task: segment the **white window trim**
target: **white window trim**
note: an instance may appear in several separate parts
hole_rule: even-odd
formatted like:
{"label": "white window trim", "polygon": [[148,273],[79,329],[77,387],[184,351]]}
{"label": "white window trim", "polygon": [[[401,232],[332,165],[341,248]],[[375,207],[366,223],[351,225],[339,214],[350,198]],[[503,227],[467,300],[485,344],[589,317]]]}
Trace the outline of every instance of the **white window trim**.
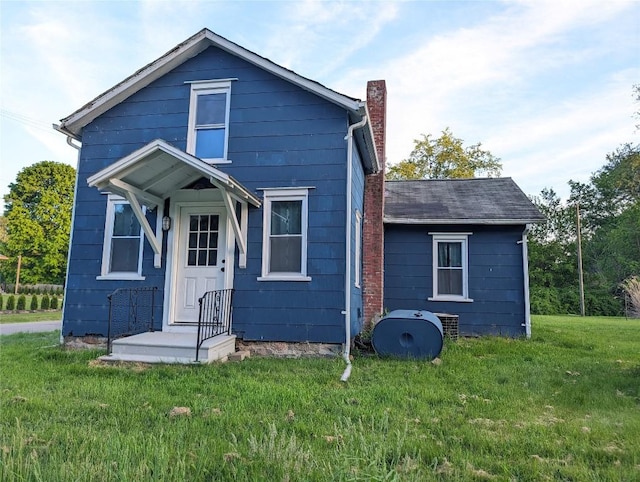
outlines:
{"label": "white window trim", "polygon": [[[432,280],[433,290],[432,297],[427,298],[430,301],[469,302],[473,302],[473,299],[469,298],[468,283],[469,274],[468,257],[468,236],[473,233],[429,233],[432,237]],[[438,294],[438,242],[458,242],[462,243],[462,276],[463,292],[462,296],[458,295],[442,295]]]}
{"label": "white window trim", "polygon": [[195,134],[197,103],[198,96],[214,93],[226,93],[225,134],[223,156],[222,158],[204,158],[203,160],[212,164],[222,164],[232,162],[227,158],[228,152],[229,126],[231,91],[231,83],[233,79],[222,79],[220,80],[200,81],[191,83],[190,100],[187,139],[187,153],[195,156],[196,138]]}
{"label": "white window trim", "polygon": [[[263,206],[263,238],[262,261],[262,271],[261,276],[256,279],[259,281],[301,281],[306,282],[312,279],[307,273],[308,221],[308,188],[263,188],[264,193]],[[301,257],[301,272],[297,273],[282,273],[284,272],[272,273],[269,272],[270,258],[271,205],[273,201],[302,201],[302,209],[301,232],[302,236]]]}
{"label": "white window trim", "polygon": [[355,215],[355,257],[354,284],[357,289],[361,287],[362,254],[362,215],[359,210],[356,210]]}
{"label": "white window trim", "polygon": [[[109,272],[109,268],[111,256],[111,241],[113,233],[114,219],[115,213],[114,206],[117,204],[130,204],[123,197],[110,194],[107,200],[103,246],[103,252],[101,270],[101,274],[95,278],[101,280],[143,280],[146,278],[142,274],[143,248],[144,246],[144,232],[140,226],[140,237],[137,272]],[[143,212],[146,212],[146,207],[143,206]]]}

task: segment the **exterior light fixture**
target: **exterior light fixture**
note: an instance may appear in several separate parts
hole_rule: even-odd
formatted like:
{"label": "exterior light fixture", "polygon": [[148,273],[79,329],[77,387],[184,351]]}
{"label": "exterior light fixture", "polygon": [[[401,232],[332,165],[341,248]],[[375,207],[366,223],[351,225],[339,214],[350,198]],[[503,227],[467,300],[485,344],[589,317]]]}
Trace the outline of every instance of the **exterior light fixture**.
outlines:
{"label": "exterior light fixture", "polygon": [[168,216],[164,216],[162,219],[162,230],[165,231],[165,232],[170,230],[171,228],[171,218]]}

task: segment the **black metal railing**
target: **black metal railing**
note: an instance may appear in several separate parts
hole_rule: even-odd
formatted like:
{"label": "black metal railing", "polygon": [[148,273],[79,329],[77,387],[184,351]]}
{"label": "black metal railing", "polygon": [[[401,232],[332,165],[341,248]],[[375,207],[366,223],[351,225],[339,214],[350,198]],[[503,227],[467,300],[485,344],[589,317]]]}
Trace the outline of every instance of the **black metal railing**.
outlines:
{"label": "black metal railing", "polygon": [[154,311],[155,297],[158,287],[142,287],[138,288],[121,288],[117,289],[108,295],[109,305],[108,338],[107,343],[108,353],[111,353],[111,347],[112,341],[118,338],[129,336],[145,332],[154,331]]}
{"label": "black metal railing", "polygon": [[225,290],[210,291],[205,293],[199,300],[199,311],[198,328],[196,352],[196,361],[198,361],[200,347],[204,341],[219,335],[231,333],[232,301],[233,289],[223,289]]}

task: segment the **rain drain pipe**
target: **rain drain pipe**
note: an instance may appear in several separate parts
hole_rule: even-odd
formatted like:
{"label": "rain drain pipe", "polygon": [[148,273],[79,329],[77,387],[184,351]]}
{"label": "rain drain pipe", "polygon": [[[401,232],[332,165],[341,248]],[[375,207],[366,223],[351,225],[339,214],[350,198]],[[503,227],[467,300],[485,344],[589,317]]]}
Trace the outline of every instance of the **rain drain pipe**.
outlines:
{"label": "rain drain pipe", "polygon": [[350,359],[351,333],[351,246],[352,208],[352,170],[353,140],[353,131],[364,126],[367,122],[367,117],[365,114],[360,122],[350,125],[345,140],[347,140],[347,159],[346,192],[346,216],[345,251],[345,309],[342,313],[345,317],[345,339],[343,357],[346,363],[346,368],[340,380],[345,383],[350,376],[352,367]]}
{"label": "rain drain pipe", "polygon": [[518,241],[518,244],[522,244],[522,248],[524,287],[525,320],[524,324],[526,337],[528,340],[531,336],[531,326],[530,303],[529,273],[528,260],[528,247],[527,236],[531,226],[527,224],[523,232],[521,241]]}
{"label": "rain drain pipe", "polygon": [[[79,177],[79,166],[81,145],[76,144],[73,142],[74,138],[68,134],[68,133],[61,129],[59,125],[53,124],[53,129],[67,136],[66,140],[67,144],[77,150],[76,172],[74,186],[74,197],[77,192]],[[67,261],[65,277],[64,294],[63,299],[67,301],[67,293],[68,283],[66,282],[69,278],[69,271],[71,263],[71,248],[73,239],[73,229],[70,230],[69,247],[67,257]],[[71,227],[73,228],[75,220],[76,210],[75,198],[72,206]],[[61,321],[59,341],[60,345],[64,345],[64,338],[62,326],[63,321]],[[66,319],[65,318],[64,314],[67,308],[67,304],[63,303],[63,313],[62,320]]]}

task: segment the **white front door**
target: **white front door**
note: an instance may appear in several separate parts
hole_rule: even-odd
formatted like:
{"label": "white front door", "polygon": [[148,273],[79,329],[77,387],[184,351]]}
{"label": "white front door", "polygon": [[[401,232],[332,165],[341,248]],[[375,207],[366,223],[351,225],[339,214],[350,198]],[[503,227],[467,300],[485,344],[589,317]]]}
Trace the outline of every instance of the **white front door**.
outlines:
{"label": "white front door", "polygon": [[180,208],[179,220],[179,241],[177,246],[174,313],[174,323],[194,323],[198,322],[199,306],[198,299],[208,291],[225,289],[226,227],[226,213],[225,208],[185,206]]}

